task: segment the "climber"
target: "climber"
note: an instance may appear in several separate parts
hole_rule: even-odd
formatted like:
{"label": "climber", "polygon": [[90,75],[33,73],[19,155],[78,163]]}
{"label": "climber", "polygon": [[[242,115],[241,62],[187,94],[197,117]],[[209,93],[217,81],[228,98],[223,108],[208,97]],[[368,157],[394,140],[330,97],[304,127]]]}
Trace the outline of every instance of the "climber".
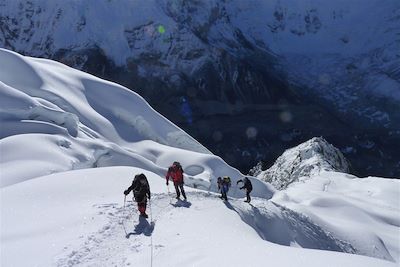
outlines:
{"label": "climber", "polygon": [[169,184],[169,179],[171,178],[174,184],[175,189],[177,194],[176,199],[180,199],[181,192],[185,200],[187,200],[183,185],[184,185],[183,175],[183,171],[182,167],[179,162],[174,162],[169,168],[166,177],[166,181],[167,187]]}
{"label": "climber", "polygon": [[246,194],[247,200],[246,198],[245,202],[250,203],[251,200],[250,193],[252,190],[253,189],[251,181],[246,177],[244,177],[244,178],[237,181],[237,183],[238,185],[241,181],[243,184],[243,186],[239,188],[242,189],[246,189]]}
{"label": "climber", "polygon": [[224,176],[223,178],[219,177],[218,177],[217,181],[218,185],[218,189],[220,189],[221,193],[221,197],[219,198],[226,200],[227,202],[227,194],[231,185],[231,181],[229,176]]}
{"label": "climber", "polygon": [[140,212],[140,216],[145,217],[143,218],[148,218],[148,216],[146,213],[147,197],[150,201],[150,187],[147,179],[145,175],[143,174],[137,174],[139,175],[135,175],[135,177],[130,187],[124,191],[125,196],[129,194],[131,190],[132,191],[133,191],[134,198],[137,203],[139,212]]}
{"label": "climber", "polygon": [[217,178],[217,183],[218,189],[221,194],[220,198],[222,199],[223,195],[222,197],[222,178],[220,177]]}

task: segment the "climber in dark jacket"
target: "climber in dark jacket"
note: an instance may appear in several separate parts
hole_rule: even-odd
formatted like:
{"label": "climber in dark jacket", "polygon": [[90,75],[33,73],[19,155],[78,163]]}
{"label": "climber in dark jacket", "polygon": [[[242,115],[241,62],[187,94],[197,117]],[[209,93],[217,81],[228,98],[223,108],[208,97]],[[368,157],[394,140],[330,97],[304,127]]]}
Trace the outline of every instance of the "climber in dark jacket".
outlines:
{"label": "climber in dark jacket", "polygon": [[247,199],[244,201],[250,203],[251,200],[250,193],[252,190],[253,189],[251,181],[246,177],[244,177],[244,178],[237,181],[237,184],[241,182],[243,183],[243,186],[239,188],[242,189],[246,189],[246,195]]}
{"label": "climber in dark jacket", "polygon": [[132,190],[136,202],[137,202],[139,213],[140,211],[140,216],[142,216],[148,219],[148,215],[146,213],[147,198],[150,199],[150,189],[148,181],[145,175],[143,174],[137,174],[139,175],[135,175],[135,177],[133,181],[131,186],[126,190],[124,192],[125,195],[128,195]]}

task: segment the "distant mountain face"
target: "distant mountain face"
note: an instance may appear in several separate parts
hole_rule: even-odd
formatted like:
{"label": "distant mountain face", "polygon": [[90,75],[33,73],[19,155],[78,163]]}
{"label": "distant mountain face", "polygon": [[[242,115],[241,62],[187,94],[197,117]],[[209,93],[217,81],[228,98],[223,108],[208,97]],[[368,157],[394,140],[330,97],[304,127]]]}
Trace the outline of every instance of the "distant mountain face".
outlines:
{"label": "distant mountain face", "polygon": [[252,174],[260,179],[273,184],[275,188],[279,190],[286,189],[291,183],[310,178],[311,176],[318,175],[324,171],[330,171],[347,173],[349,170],[349,164],[341,152],[322,138],[318,137],[319,138],[313,138],[293,148],[286,150],[269,169],[263,171],[260,165],[258,165],[252,169]]}
{"label": "distant mountain face", "polygon": [[400,3],[396,0],[359,2],[341,0],[328,3],[322,0],[303,2],[294,0],[258,1],[186,1],[180,0],[128,1],[43,1],[2,0],[0,4],[0,46],[28,55],[52,58],[73,67],[122,84],[141,94],[153,107],[183,128],[212,151],[243,171],[247,170],[261,159],[270,164],[286,149],[314,136],[323,136],[345,153],[356,173],[362,175],[400,176],[400,153],[396,147],[400,142],[400,27]]}

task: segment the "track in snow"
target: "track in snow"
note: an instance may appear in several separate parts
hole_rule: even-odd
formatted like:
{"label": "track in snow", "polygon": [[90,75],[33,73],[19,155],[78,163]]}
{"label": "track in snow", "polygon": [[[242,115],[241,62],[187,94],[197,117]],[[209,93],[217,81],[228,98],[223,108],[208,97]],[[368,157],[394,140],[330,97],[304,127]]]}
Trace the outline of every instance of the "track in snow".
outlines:
{"label": "track in snow", "polygon": [[[139,262],[150,265],[152,260],[156,260],[157,255],[166,247],[165,238],[158,236],[153,240],[153,231],[158,228],[157,221],[163,218],[162,229],[169,226],[165,224],[181,212],[185,216],[190,216],[188,208],[196,212],[206,210],[207,206],[203,204],[205,200],[209,201],[222,202],[216,194],[200,192],[188,192],[189,202],[177,201],[170,195],[164,193],[152,195],[151,204],[147,211],[150,216],[147,220],[138,216],[136,202],[128,201],[125,208],[121,205],[116,203],[94,205],[98,210],[98,215],[107,217],[109,222],[96,232],[82,238],[82,242],[80,248],[73,248],[65,247],[63,252],[56,258],[56,266],[124,266],[135,265]],[[337,239],[325,231],[303,215],[297,213],[263,199],[256,198],[250,206],[241,200],[232,199],[228,202],[223,202],[226,207],[225,211],[235,211],[241,219],[255,230],[261,238],[267,241],[283,245],[339,251],[350,253],[355,253],[355,249],[348,243]]]}

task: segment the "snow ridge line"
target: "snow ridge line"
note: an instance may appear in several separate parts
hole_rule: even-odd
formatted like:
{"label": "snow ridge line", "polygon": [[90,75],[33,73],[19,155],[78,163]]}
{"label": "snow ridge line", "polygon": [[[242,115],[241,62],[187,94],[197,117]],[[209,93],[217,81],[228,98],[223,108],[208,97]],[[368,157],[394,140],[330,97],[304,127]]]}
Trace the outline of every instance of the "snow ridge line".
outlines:
{"label": "snow ridge line", "polygon": [[308,217],[301,213],[296,212],[280,205],[272,201],[268,201],[256,198],[253,198],[253,204],[248,205],[237,200],[234,200],[226,204],[228,208],[236,212],[244,222],[253,228],[263,240],[282,245],[291,246],[296,245],[304,248],[325,250],[343,252],[353,254],[358,254],[358,252],[351,244],[332,235],[332,233],[326,231],[320,226],[316,224]]}

